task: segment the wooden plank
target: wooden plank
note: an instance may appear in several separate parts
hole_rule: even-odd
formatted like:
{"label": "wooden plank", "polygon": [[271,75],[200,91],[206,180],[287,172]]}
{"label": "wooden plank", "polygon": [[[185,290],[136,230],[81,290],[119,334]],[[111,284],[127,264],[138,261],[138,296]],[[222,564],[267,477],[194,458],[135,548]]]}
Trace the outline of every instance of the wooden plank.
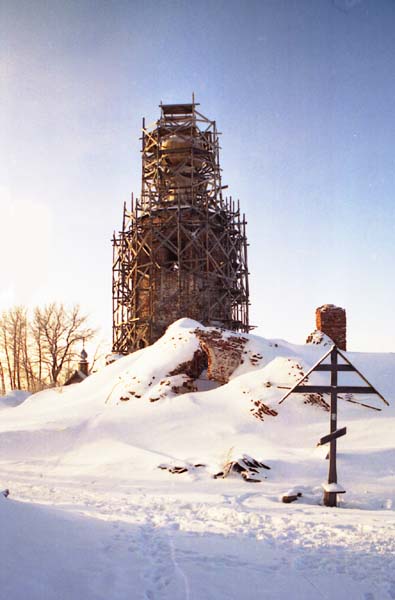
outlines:
{"label": "wooden plank", "polygon": [[[351,365],[345,364],[338,364],[336,368],[337,371],[354,371],[355,373],[356,369]],[[318,371],[331,371],[333,367],[329,364],[321,364],[317,366],[315,370]]]}
{"label": "wooden plank", "polygon": [[292,393],[330,393],[335,390],[338,393],[363,394],[377,394],[376,390],[372,387],[358,386],[338,386],[334,388],[332,386],[314,385],[297,385],[292,389]]}
{"label": "wooden plank", "polygon": [[353,400],[353,399],[342,397],[344,396],[339,396],[339,398],[347,402],[360,405],[361,406],[377,411],[381,412],[383,410],[380,408],[369,405],[368,404]]}
{"label": "wooden plank", "polygon": [[[331,374],[330,378],[331,388],[330,424],[330,434],[334,434],[337,429],[337,395],[338,375],[337,370],[338,360],[337,349],[334,345],[331,350]],[[337,444],[336,437],[330,441],[329,454],[329,461],[328,484],[337,484]],[[324,494],[324,503],[329,506],[337,506],[337,499],[336,495],[330,494]]]}
{"label": "wooden plank", "polygon": [[[160,104],[159,106],[163,111],[164,114],[191,114],[192,110],[193,104]],[[195,105],[199,105],[199,103],[195,103]]]}
{"label": "wooden plank", "polygon": [[317,446],[320,446],[330,442],[333,440],[343,436],[347,434],[347,428],[345,427],[340,429],[339,429],[321,438]]}

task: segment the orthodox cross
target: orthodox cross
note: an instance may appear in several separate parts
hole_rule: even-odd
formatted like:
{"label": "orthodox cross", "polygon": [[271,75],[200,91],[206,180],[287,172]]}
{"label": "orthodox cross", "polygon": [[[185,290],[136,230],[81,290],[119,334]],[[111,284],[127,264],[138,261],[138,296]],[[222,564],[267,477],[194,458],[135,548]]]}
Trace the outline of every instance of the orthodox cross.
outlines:
{"label": "orthodox cross", "polygon": [[[332,507],[337,505],[337,494],[346,492],[337,482],[337,466],[336,461],[337,439],[345,435],[347,431],[346,427],[337,430],[337,406],[338,394],[342,393],[350,395],[357,394],[372,394],[377,395],[388,407],[389,403],[373,386],[366,378],[334,344],[329,351],[283,396],[279,403],[281,403],[293,393],[318,393],[320,394],[329,393],[331,397],[330,414],[330,433],[319,440],[318,446],[330,443],[329,456],[329,463],[328,484],[323,484],[324,492],[324,505]],[[367,385],[364,386],[338,385],[338,372],[355,372]],[[331,378],[330,385],[302,385],[312,373],[319,371],[330,372]],[[376,410],[381,410],[381,409],[349,399],[351,401],[369,408]],[[325,359],[330,356],[330,364],[323,364]],[[339,363],[338,357],[341,357],[345,362]]]}

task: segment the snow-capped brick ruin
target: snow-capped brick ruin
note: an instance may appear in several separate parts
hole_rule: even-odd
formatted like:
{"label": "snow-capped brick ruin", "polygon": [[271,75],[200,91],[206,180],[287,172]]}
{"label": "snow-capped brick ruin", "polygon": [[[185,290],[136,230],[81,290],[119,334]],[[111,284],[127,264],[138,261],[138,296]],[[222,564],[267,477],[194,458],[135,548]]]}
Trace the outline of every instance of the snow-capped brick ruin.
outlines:
{"label": "snow-capped brick ruin", "polygon": [[200,341],[200,345],[207,358],[207,375],[209,379],[222,383],[227,383],[230,377],[243,361],[243,354],[244,348],[248,340],[245,336],[210,328],[198,328],[194,331]]}
{"label": "snow-capped brick ruin", "polygon": [[[259,372],[263,374],[275,368],[282,375],[269,378],[261,377],[252,385],[249,377],[245,376],[245,382],[240,393],[244,403],[244,409],[257,419],[262,421],[278,415],[278,408],[272,400],[296,383],[306,373],[301,360],[281,356],[282,350],[278,343],[264,340],[253,336],[200,325],[194,321],[182,319],[171,326],[163,337],[152,346],[134,354],[136,359],[133,363],[133,368],[125,372],[120,382],[114,389],[109,400],[111,404],[138,400],[153,403],[184,394],[192,394],[217,390],[231,384],[239,375]],[[313,405],[327,411],[328,405],[321,394],[307,394],[302,398],[305,404]]]}
{"label": "snow-capped brick ruin", "polygon": [[329,339],[336,344],[339,349],[346,350],[346,324],[346,313],[345,309],[336,306],[332,304],[326,304],[316,309],[316,329],[306,340],[307,343],[321,344]]}

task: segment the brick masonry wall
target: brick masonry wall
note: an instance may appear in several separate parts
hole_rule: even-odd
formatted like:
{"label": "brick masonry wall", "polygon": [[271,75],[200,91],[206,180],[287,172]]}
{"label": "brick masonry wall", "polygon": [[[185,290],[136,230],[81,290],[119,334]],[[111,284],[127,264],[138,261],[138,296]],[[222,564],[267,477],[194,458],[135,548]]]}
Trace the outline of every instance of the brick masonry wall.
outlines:
{"label": "brick masonry wall", "polygon": [[241,364],[244,347],[248,340],[244,337],[240,335],[225,336],[221,331],[217,330],[206,331],[198,329],[195,332],[200,340],[200,344],[203,350],[207,354],[208,364],[208,369],[207,374],[209,379],[220,382],[224,384],[228,382],[230,377],[237,367]]}
{"label": "brick masonry wall", "polygon": [[326,304],[316,309],[316,329],[324,333],[333,340],[340,350],[346,350],[346,313],[345,309],[336,306],[332,304]]}
{"label": "brick masonry wall", "polygon": [[[141,241],[145,237],[153,253],[155,268],[144,278],[140,278],[138,285],[135,316],[144,321],[152,319],[151,343],[163,335],[169,325],[178,319],[186,317],[200,322],[207,326],[227,323],[232,320],[231,290],[224,294],[224,277],[220,267],[225,263],[230,263],[236,258],[226,254],[227,241],[223,239],[221,245],[214,240],[221,239],[221,234],[227,222],[225,213],[220,213],[216,221],[213,217],[207,226],[205,212],[185,208],[180,211],[159,211],[151,217],[140,218],[138,224],[142,231],[139,243],[137,260],[142,272],[147,261],[147,254]],[[177,234],[179,218],[183,222],[179,237]],[[178,264],[179,257],[176,250],[180,245],[181,264]],[[211,242],[207,242],[205,237],[209,234]],[[206,248],[208,243],[210,252]]]}

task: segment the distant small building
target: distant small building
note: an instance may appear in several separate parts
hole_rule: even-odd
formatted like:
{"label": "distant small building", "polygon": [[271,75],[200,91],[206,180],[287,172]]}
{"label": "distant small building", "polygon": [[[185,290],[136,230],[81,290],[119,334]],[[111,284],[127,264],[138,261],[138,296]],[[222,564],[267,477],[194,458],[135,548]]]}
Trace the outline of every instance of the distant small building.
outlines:
{"label": "distant small building", "polygon": [[83,348],[80,355],[80,360],[78,365],[78,369],[71,375],[64,385],[69,385],[81,382],[89,376],[89,363],[87,359],[88,355],[84,348]]}

